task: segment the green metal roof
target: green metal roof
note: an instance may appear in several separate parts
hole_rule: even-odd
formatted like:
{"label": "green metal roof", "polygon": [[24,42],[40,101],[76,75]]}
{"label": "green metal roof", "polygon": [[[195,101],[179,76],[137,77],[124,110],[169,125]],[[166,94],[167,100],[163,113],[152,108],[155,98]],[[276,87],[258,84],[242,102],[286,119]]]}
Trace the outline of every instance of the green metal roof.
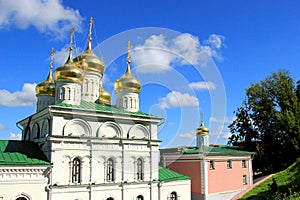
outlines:
{"label": "green metal roof", "polygon": [[114,114],[120,114],[134,116],[145,117],[149,118],[153,117],[157,118],[157,116],[152,115],[138,111],[139,112],[130,112],[120,109],[117,108],[113,106],[105,104],[96,103],[84,101],[81,101],[80,105],[78,105],[64,104],[66,103],[53,105],[50,107],[55,108],[66,108],[82,110],[97,111]]}
{"label": "green metal roof", "polygon": [[0,140],[0,165],[50,165],[42,151],[39,149],[38,145],[33,142],[29,141],[24,141],[4,140]]}
{"label": "green metal roof", "polygon": [[163,167],[159,167],[159,180],[162,181],[166,181],[183,180],[190,180],[190,177],[184,175],[171,170]]}
{"label": "green metal roof", "polygon": [[[239,147],[223,145],[219,145],[217,146],[199,147],[195,146],[191,146],[187,147],[188,146],[176,147],[177,151],[176,153],[191,154],[197,154],[201,153],[209,155],[250,155],[254,154],[254,152],[244,151],[239,148]],[[173,152],[174,154],[176,152],[174,150]],[[172,148],[170,149],[174,149],[176,148]]]}

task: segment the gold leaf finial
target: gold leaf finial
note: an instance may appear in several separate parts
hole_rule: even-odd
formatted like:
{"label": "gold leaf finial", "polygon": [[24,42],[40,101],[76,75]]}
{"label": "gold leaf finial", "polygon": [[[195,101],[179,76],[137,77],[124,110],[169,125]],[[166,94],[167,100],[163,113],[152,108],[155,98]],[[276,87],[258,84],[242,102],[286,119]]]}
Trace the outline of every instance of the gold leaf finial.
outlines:
{"label": "gold leaf finial", "polygon": [[50,66],[49,67],[51,71],[53,69],[53,65],[54,53],[55,52],[53,47],[50,54]]}
{"label": "gold leaf finial", "polygon": [[74,28],[73,26],[70,33],[70,45],[69,43],[70,47],[70,51],[72,48],[72,43],[73,45],[72,41],[72,38],[74,34],[75,29]]}
{"label": "gold leaf finial", "polygon": [[74,28],[73,26],[70,33],[70,42],[69,46],[70,44],[69,51],[69,57],[67,61],[68,62],[72,62],[72,53],[73,49],[72,46],[73,42],[72,44],[72,38],[74,34],[75,29]]}
{"label": "gold leaf finial", "polygon": [[204,126],[204,112],[201,112],[201,125]]}
{"label": "gold leaf finial", "polygon": [[131,57],[130,52],[131,44],[129,40],[128,43],[128,47],[127,45],[128,50],[127,63],[127,65],[130,65],[131,61],[130,62]]}
{"label": "gold leaf finial", "polygon": [[88,49],[91,49],[92,33],[92,25],[94,21],[93,17],[91,17],[89,23],[89,29],[88,44]]}

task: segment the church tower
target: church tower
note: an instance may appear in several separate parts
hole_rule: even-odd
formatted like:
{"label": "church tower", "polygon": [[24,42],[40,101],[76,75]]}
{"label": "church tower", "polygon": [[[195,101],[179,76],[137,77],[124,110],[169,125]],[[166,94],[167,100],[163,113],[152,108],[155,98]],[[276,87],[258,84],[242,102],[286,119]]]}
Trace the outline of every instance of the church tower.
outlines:
{"label": "church tower", "polygon": [[98,57],[95,54],[92,50],[92,43],[91,45],[92,39],[92,30],[93,18],[91,18],[89,24],[90,30],[89,28],[88,45],[87,49],[73,60],[76,64],[77,66],[82,68],[84,71],[84,77],[82,85],[82,93],[81,95],[83,100],[90,102],[94,102],[98,100],[101,91],[100,90],[100,84],[102,81],[102,79],[105,68],[104,62]]}
{"label": "church tower", "polygon": [[39,83],[36,87],[37,105],[37,112],[38,112],[49,106],[54,104],[55,102],[55,84],[52,76],[52,72],[53,66],[52,67],[54,53],[54,49],[53,48],[51,52],[50,61],[49,72],[47,77],[43,82]]}
{"label": "church tower", "polygon": [[202,115],[202,119],[201,122],[200,127],[196,129],[196,136],[197,142],[197,146],[204,147],[208,147],[209,145],[209,130],[204,124],[203,117]]}
{"label": "church tower", "polygon": [[55,104],[65,103],[68,104],[76,105],[80,105],[81,99],[81,85],[84,78],[83,70],[79,67],[75,65],[73,61],[72,54],[73,49],[72,46],[72,37],[74,33],[74,28],[72,28],[70,35],[70,40],[69,55],[68,59],[65,64],[61,66],[56,69],[54,75],[56,82],[56,91]]}
{"label": "church tower", "polygon": [[114,86],[117,96],[116,101],[116,107],[130,112],[135,112],[139,111],[139,95],[141,87],[141,83],[132,75],[130,67],[130,62],[131,64],[130,57],[130,42],[128,42],[128,49],[127,64],[127,68],[125,74],[121,77],[115,81]]}

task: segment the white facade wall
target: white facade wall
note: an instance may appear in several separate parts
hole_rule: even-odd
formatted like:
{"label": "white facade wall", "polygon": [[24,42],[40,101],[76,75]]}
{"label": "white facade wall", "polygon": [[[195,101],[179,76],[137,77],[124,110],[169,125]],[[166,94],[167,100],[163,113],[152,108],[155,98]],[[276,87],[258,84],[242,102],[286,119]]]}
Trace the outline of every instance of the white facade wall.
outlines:
{"label": "white facade wall", "polygon": [[178,196],[178,200],[191,200],[191,192],[186,192],[191,190],[191,181],[189,180],[181,180],[177,181],[163,182],[161,184],[161,188],[159,188],[158,197],[153,198],[159,200],[167,200],[170,198],[170,194],[173,192],[176,192]]}
{"label": "white facade wall", "polygon": [[14,200],[19,197],[25,197],[30,200],[39,199],[47,199],[47,194],[45,191],[47,184],[48,178],[44,174],[48,166],[17,166],[7,165],[9,166],[2,165],[0,168],[0,199],[7,200]]}

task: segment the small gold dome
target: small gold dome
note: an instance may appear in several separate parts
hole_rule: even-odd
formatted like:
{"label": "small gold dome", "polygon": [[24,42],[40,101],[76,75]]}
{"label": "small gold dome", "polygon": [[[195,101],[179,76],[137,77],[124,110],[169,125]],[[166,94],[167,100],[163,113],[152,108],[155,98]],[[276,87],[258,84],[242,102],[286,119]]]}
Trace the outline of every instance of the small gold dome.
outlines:
{"label": "small gold dome", "polygon": [[130,65],[130,42],[128,42],[128,51],[127,64],[127,68],[125,74],[121,77],[115,81],[114,86],[116,92],[129,91],[129,92],[140,93],[141,85],[141,83],[131,74]]}
{"label": "small gold dome", "polygon": [[128,91],[136,93],[140,93],[141,85],[141,83],[132,75],[130,71],[130,67],[128,66],[126,71],[124,75],[115,81],[114,86],[116,92]]}
{"label": "small gold dome", "polygon": [[83,72],[83,71],[80,67],[76,66],[74,62],[72,61],[72,57],[69,57],[68,61],[63,65],[59,67],[55,70],[54,77],[57,82],[61,82],[65,81],[70,82],[80,83],[82,82],[84,77]]}
{"label": "small gold dome", "polygon": [[100,83],[100,92],[99,99],[100,103],[109,104],[110,106],[111,102],[111,96],[109,92],[104,89],[102,83]]}
{"label": "small gold dome", "polygon": [[202,120],[200,127],[196,129],[196,134],[208,134],[209,133],[209,129],[204,126],[204,122]]}
{"label": "small gold dome", "polygon": [[74,28],[72,28],[70,35],[70,42],[69,53],[69,57],[65,64],[59,67],[55,70],[54,77],[57,82],[61,82],[65,81],[67,82],[82,83],[84,76],[83,71],[78,65],[77,67],[73,61],[72,54],[72,36],[74,32]]}
{"label": "small gold dome", "polygon": [[54,81],[52,77],[52,67],[53,69],[52,62],[54,53],[54,49],[52,49],[51,54],[50,61],[49,72],[47,78],[42,82],[37,85],[35,89],[36,90],[36,94],[37,96],[42,95],[55,96],[55,85]]}

